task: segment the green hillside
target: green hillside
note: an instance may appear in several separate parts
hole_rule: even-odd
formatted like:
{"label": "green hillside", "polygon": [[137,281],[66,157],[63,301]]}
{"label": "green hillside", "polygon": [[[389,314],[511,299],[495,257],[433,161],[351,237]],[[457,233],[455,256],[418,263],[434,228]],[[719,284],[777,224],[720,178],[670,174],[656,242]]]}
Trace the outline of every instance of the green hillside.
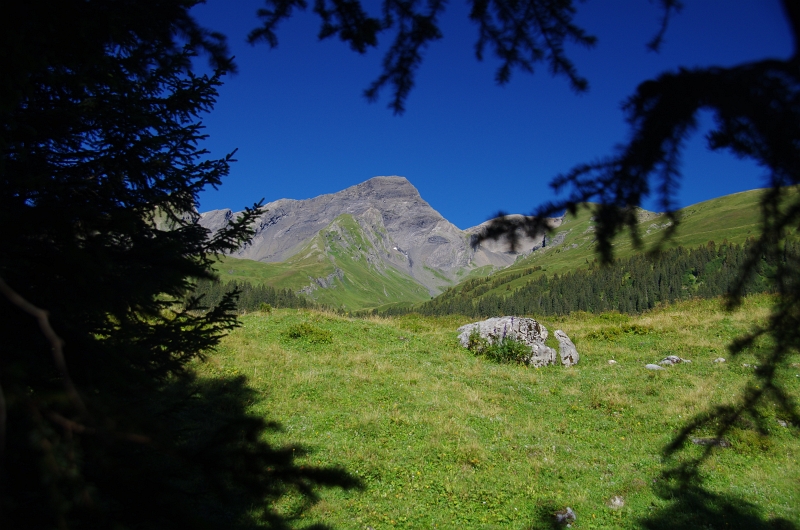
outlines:
{"label": "green hillside", "polygon": [[[558,319],[542,319],[549,330],[562,329],[572,338],[582,356],[577,366],[534,369],[518,365],[500,365],[475,356],[458,344],[456,328],[470,321],[462,317],[404,317],[355,319],[316,311],[283,310],[245,315],[241,324],[198,369],[206,378],[246,377],[253,391],[252,414],[282,424],[267,440],[278,446],[300,443],[310,449],[297,463],[308,468],[339,466],[362,481],[363,490],[322,490],[319,502],[303,513],[301,498],[288,496],[274,506],[282,513],[299,516],[299,527],[322,522],[343,529],[550,529],[552,513],[569,505],[578,516],[573,528],[721,528],[741,529],[794,528],[800,524],[800,448],[796,429],[771,401],[766,403],[757,422],[745,417],[724,437],[728,447],[715,447],[699,469],[704,489],[686,488],[660,474],[681,462],[700,455],[705,446],[688,443],[675,458],[664,457],[662,451],[683,425],[712,404],[728,404],[740,398],[757,365],[769,350],[768,341],[761,341],[751,350],[731,359],[725,347],[732,339],[767,318],[772,299],[763,295],[747,298],[741,310],[733,314],[723,311],[718,300],[691,300],[636,316],[578,313]],[[781,380],[790,395],[798,396],[800,380],[795,376],[800,359],[793,355]],[[644,367],[672,354],[693,361],[653,372]],[[715,435],[711,427],[691,435],[704,440]],[[625,506],[612,506],[614,497],[621,497]],[[722,355],[728,362],[712,362]]]}
{"label": "green hillside", "polygon": [[399,270],[381,264],[370,258],[379,251],[372,242],[375,238],[370,238],[352,216],[343,213],[287,261],[276,263],[267,263],[224,257],[216,267],[223,282],[232,280],[254,282],[305,293],[315,302],[329,307],[351,309],[370,308],[392,303],[412,303],[427,300],[431,297],[427,289]]}
{"label": "green hillside", "polygon": [[[464,282],[439,295],[436,300],[465,295],[465,289],[473,300],[485,297],[505,296],[521,288],[533,280],[542,276],[562,275],[569,272],[592,267],[597,257],[595,246],[595,224],[593,220],[593,204],[588,204],[573,215],[567,215],[563,222],[548,239],[552,242],[547,246],[519,259],[511,266],[486,277]],[[664,249],[680,247],[691,248],[705,245],[710,241],[743,244],[748,238],[759,233],[759,197],[762,190],[753,190],[711,200],[685,208],[677,212],[680,222],[677,232],[667,241],[662,240],[670,222],[666,216],[643,210],[639,211],[639,230],[645,250],[652,249],[659,245]],[[643,252],[634,248],[629,232],[618,235],[614,244],[614,256],[619,259],[630,258]]]}

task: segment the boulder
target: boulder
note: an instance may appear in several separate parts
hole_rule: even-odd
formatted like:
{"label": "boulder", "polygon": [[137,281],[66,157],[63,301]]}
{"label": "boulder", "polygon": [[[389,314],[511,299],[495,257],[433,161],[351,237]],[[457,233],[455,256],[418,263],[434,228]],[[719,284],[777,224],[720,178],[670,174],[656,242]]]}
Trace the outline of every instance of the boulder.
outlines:
{"label": "boulder", "polygon": [[574,344],[566,334],[561,330],[557,330],[553,333],[559,342],[559,353],[561,360],[561,364],[564,366],[571,366],[577,364],[579,360],[579,355]]}
{"label": "boulder", "polygon": [[578,363],[579,356],[575,346],[566,334],[560,330],[556,330],[556,337],[559,341],[559,353],[544,344],[549,334],[545,327],[534,319],[510,316],[504,316],[471,323],[458,328],[460,344],[465,347],[469,347],[469,338],[475,331],[484,339],[491,344],[497,344],[508,337],[526,345],[531,348],[531,355],[525,362],[529,365],[538,367],[559,363],[559,356],[561,364],[568,366]]}

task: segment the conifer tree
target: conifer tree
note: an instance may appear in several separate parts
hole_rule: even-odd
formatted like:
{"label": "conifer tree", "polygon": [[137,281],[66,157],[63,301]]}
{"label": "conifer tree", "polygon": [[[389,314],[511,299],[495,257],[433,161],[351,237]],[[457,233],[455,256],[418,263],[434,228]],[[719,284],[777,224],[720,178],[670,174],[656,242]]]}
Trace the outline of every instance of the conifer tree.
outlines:
{"label": "conifer tree", "polygon": [[[198,279],[211,279],[213,256],[234,250],[252,234],[249,225],[261,206],[257,204],[212,238],[195,222],[197,194],[207,186],[217,187],[228,172],[231,156],[214,161],[198,146],[204,137],[199,117],[212,108],[221,76],[231,66],[221,37],[196,26],[188,11],[195,1],[29,0],[4,6],[0,27],[0,265],[0,528],[232,528],[249,526],[257,518],[282,528],[287,522],[274,513],[269,502],[293,488],[311,500],[316,483],[356,484],[339,470],[300,469],[293,461],[300,448],[273,448],[262,439],[270,424],[247,414],[245,404],[251,397],[242,379],[198,380],[190,366],[237,324],[232,310],[236,293],[228,293],[209,311],[197,312],[202,302],[195,298],[184,307],[180,302]],[[194,75],[191,64],[198,52],[208,53],[217,73]]]}

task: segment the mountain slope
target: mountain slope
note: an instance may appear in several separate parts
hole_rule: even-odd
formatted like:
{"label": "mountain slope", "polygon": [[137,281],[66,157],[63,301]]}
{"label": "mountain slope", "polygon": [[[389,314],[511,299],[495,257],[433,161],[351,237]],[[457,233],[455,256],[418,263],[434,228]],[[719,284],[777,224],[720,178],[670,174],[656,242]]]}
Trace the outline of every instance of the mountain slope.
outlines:
{"label": "mountain slope", "polygon": [[[720,242],[742,243],[759,232],[759,200],[762,190],[751,190],[699,203],[677,211],[680,224],[674,236],[667,241],[662,241],[666,228],[671,224],[665,215],[643,210],[638,211],[640,233],[644,249],[635,249],[628,233],[619,234],[614,243],[614,258],[628,258],[645,250],[654,248],[661,243],[665,249],[681,246],[689,248],[705,245],[710,241]],[[475,278],[458,285],[439,295],[440,302],[450,297],[462,297],[466,295],[475,300],[492,296],[506,296],[532,280],[544,275],[550,276],[587,268],[596,259],[593,210],[594,206],[588,203],[574,215],[566,215],[554,234],[548,237],[549,245],[529,253],[511,266],[483,278]]]}
{"label": "mountain slope", "polygon": [[[257,220],[252,241],[230,257],[259,261],[267,265],[258,274],[261,280],[277,287],[288,287],[306,292],[319,301],[339,306],[364,308],[399,301],[413,302],[428,298],[466,277],[485,274],[513,263],[519,254],[509,252],[502,244],[488,244],[472,249],[470,242],[472,235],[481,230],[481,226],[462,231],[446,220],[423,200],[416,189],[404,177],[376,177],[340,192],[305,200],[280,199],[266,205],[266,212]],[[215,210],[201,215],[199,223],[213,232],[237,215],[229,210]],[[527,238],[521,250],[528,251],[542,244],[542,237]],[[225,268],[253,270],[250,264],[237,265],[227,258]],[[334,291],[339,284],[344,287],[337,293],[327,293],[322,290]]]}

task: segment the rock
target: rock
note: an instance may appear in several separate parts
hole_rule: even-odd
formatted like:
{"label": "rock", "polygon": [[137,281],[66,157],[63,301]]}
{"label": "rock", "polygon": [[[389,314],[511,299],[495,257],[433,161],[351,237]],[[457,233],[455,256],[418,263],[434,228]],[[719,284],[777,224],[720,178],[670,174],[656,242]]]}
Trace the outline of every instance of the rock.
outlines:
{"label": "rock", "polygon": [[576,516],[574,512],[571,507],[567,507],[563,509],[558,511],[554,515],[556,523],[561,525],[570,526],[576,520]]}
{"label": "rock", "polygon": [[469,347],[469,338],[475,329],[483,337],[492,344],[498,343],[508,337],[530,346],[539,343],[543,343],[548,338],[549,334],[546,328],[534,319],[510,316],[492,318],[458,327],[460,344],[465,347]]}
{"label": "rock", "polygon": [[651,370],[664,370],[664,368],[663,367],[656,364],[647,364],[645,367],[646,369]]}
{"label": "rock", "polygon": [[617,364],[617,361],[613,359],[609,360],[608,359],[608,364],[612,365]]}
{"label": "rock", "polygon": [[661,360],[658,364],[660,365],[669,366],[676,364],[685,363],[691,363],[691,360],[683,359],[679,357],[674,355],[670,355]]}
{"label": "rock", "polygon": [[715,363],[725,363],[727,359],[720,357],[717,358],[712,361]]}
{"label": "rock", "polygon": [[789,423],[785,421],[778,419],[777,422],[779,425],[785,428],[789,426]]}
{"label": "rock", "polygon": [[[559,363],[559,353],[544,344],[549,335],[547,329],[535,319],[509,316],[491,318],[483,321],[467,324],[458,328],[460,344],[465,347],[469,347],[470,336],[476,331],[483,338],[491,344],[497,344],[506,338],[510,338],[531,347],[531,356],[525,361],[528,365],[539,367]],[[579,356],[575,346],[563,331],[558,330],[556,336],[559,340],[561,355],[561,364],[568,366],[578,362]]]}
{"label": "rock", "polygon": [[557,364],[557,353],[555,349],[550,348],[542,343],[538,343],[531,346],[531,357],[526,362],[526,364],[536,367],[540,367]]}
{"label": "rock", "polygon": [[566,334],[561,330],[555,330],[554,335],[559,342],[559,353],[561,360],[561,364],[564,366],[572,366],[578,363],[579,359],[579,355],[574,344]]}
{"label": "rock", "polygon": [[624,498],[618,495],[614,495],[608,502],[608,506],[612,509],[619,509],[623,507],[624,507]]}

